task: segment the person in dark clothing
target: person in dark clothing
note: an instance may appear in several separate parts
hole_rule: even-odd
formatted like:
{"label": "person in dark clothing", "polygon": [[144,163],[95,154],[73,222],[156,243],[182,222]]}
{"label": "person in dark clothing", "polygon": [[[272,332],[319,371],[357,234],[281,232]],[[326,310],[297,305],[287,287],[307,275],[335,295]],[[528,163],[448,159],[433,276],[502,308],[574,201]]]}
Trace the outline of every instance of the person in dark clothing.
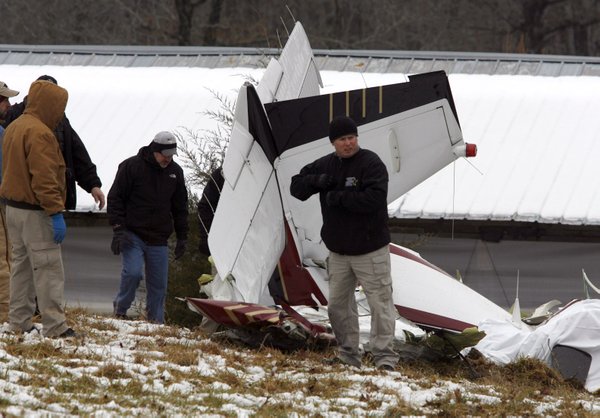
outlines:
{"label": "person in dark clothing", "polygon": [[120,318],[127,318],[126,314],[134,299],[137,288],[144,275],[143,270],[145,263],[145,276],[147,292],[146,306],[147,320],[158,323],[164,323],[164,307],[168,278],[168,251],[167,242],[174,229],[178,238],[174,254],[177,260],[185,253],[188,230],[188,196],[182,168],[171,159],[177,152],[176,137],[170,132],[162,131],[157,134],[149,145],[141,148],[136,156],[130,157],[120,164],[113,184],[109,192],[107,209],[109,220],[114,232],[111,248],[115,255],[122,254],[123,265],[119,291],[113,303],[115,317]]}
{"label": "person in dark clothing", "polygon": [[[78,134],[73,128],[65,114],[54,131],[66,164],[66,176],[67,196],[65,207],[68,211],[76,209],[76,184],[92,195],[95,201],[99,205],[99,209],[103,209],[105,205],[105,195],[101,189],[102,185],[101,181],[97,174],[96,166],[92,161],[86,148]],[[27,97],[25,97],[23,102],[15,104],[9,107],[5,114],[2,126],[5,128],[22,114],[25,109],[27,101]],[[45,80],[57,84],[56,80],[53,76],[43,75],[38,78],[38,80]]]}
{"label": "person in dark clothing", "polygon": [[[8,321],[8,311],[10,292],[10,261],[11,253],[6,226],[5,209],[4,203],[0,202],[0,323]],[[4,120],[5,114],[10,107],[10,98],[17,96],[19,92],[8,87],[6,83],[0,81],[0,123]],[[0,125],[0,172],[2,168],[2,146],[3,142],[4,128]],[[1,172],[0,174],[0,184],[1,182]]]}
{"label": "person in dark clothing", "polygon": [[221,166],[220,167],[212,171],[197,206],[198,217],[200,221],[199,238],[199,251],[208,256],[211,255],[208,243],[208,236],[212,223],[221,192],[224,183],[224,179]]}
{"label": "person in dark clothing", "polygon": [[292,177],[290,191],[293,196],[303,201],[319,192],[323,224],[320,235],[330,252],[327,262],[329,281],[329,301],[328,312],[332,327],[338,343],[338,355],[330,361],[360,367],[358,314],[355,298],[355,288],[359,282],[364,289],[371,313],[370,345],[376,367],[385,370],[392,370],[399,359],[393,348],[396,315],[393,298],[389,248],[390,236],[388,225],[387,200],[388,172],[385,166],[377,154],[359,147],[357,126],[353,120],[347,117],[339,117],[332,120],[329,129],[329,137],[336,152],[320,158],[302,168],[299,174]]}

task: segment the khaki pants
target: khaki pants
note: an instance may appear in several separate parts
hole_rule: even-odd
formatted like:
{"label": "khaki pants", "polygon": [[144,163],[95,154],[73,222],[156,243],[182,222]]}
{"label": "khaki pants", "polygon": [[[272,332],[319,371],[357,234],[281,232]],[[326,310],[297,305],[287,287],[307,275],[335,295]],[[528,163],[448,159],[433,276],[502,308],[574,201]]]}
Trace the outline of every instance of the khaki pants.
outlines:
{"label": "khaki pants", "polygon": [[32,317],[35,311],[35,299],[36,295],[42,319],[43,335],[52,337],[57,336],[64,332],[67,328],[64,310],[64,273],[60,245],[53,242],[53,233],[52,220],[44,211],[19,209],[7,205],[6,210],[6,218],[8,234],[12,245],[12,254],[10,284],[10,296],[9,319],[11,329],[18,331],[29,331],[32,327]]}
{"label": "khaki pants", "polygon": [[11,254],[10,249],[10,244],[6,228],[5,205],[0,203],[0,323],[8,321],[10,278],[10,258]]}
{"label": "khaki pants", "polygon": [[389,248],[387,245],[377,250],[363,255],[349,256],[331,252],[328,259],[329,293],[328,313],[334,333],[338,342],[340,358],[352,364],[360,364],[359,345],[359,328],[355,289],[359,282],[363,287],[371,313],[370,346],[376,366],[389,365],[394,367],[398,360],[398,356],[393,349],[393,342],[395,334],[395,322],[397,314],[393,303]]}
{"label": "khaki pants", "polygon": [[6,228],[5,205],[0,203],[0,323],[6,322],[8,319],[10,279],[10,244]]}

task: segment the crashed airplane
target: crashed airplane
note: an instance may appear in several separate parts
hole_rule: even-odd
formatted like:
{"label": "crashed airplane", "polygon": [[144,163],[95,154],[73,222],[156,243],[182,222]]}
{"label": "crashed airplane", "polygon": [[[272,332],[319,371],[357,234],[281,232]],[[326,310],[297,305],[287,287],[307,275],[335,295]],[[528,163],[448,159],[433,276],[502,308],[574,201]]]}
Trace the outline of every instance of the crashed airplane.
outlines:
{"label": "crashed airplane", "polygon": [[[236,104],[235,119],[223,169],[225,181],[209,235],[209,244],[219,277],[213,285],[212,300],[193,300],[200,311],[217,322],[236,326],[247,323],[253,326],[264,321],[265,306],[326,306],[328,294],[327,275],[323,264],[328,252],[320,238],[321,219],[317,197],[301,203],[289,194],[290,179],[303,165],[331,151],[331,145],[327,137],[328,122],[336,115],[347,114],[357,121],[361,145],[378,153],[386,165],[390,177],[388,198],[391,202],[457,158],[475,155],[475,146],[464,142],[447,77],[442,71],[409,77],[409,82],[318,96],[320,79],[306,35],[298,22],[278,60],[272,59],[257,87],[247,84],[240,89]],[[459,331],[476,325],[480,317],[507,318],[508,313],[407,249],[391,244],[394,300],[400,314],[415,323],[429,328]],[[440,289],[439,295],[464,294],[455,304],[442,303],[429,291],[434,287]],[[258,319],[250,315],[254,311],[262,312]]]}
{"label": "crashed airplane", "polygon": [[[297,23],[279,58],[271,60],[257,87],[247,83],[239,89],[230,141],[223,165],[224,183],[208,239],[217,274],[210,284],[209,299],[186,297],[189,308],[226,327],[255,332],[271,329],[295,339],[331,341],[333,337],[325,325],[309,320],[306,309],[325,312],[329,295],[325,262],[328,252],[320,237],[321,217],[317,195],[303,202],[292,197],[289,190],[291,179],[305,164],[332,151],[327,132],[329,121],[337,115],[350,115],[357,123],[361,146],[377,153],[386,165],[389,174],[388,203],[394,201],[415,186],[458,158],[476,156],[476,146],[464,142],[447,75],[443,72],[413,75],[404,83],[380,86],[323,95],[319,95],[321,80],[308,39],[301,25]],[[394,300],[399,316],[424,329],[457,333],[479,325],[483,319],[490,323],[515,324],[511,314],[408,249],[390,243]],[[533,328],[517,320],[520,333],[531,333]]]}

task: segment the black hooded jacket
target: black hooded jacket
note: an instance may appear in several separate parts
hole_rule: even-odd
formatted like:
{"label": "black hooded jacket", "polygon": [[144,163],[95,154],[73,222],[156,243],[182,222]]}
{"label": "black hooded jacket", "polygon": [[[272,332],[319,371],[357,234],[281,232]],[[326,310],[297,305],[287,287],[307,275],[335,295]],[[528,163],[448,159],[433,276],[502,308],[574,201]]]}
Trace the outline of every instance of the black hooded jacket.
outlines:
{"label": "black hooded jacket", "polygon": [[137,155],[124,160],[119,166],[114,182],[108,194],[107,212],[109,216],[109,221],[112,226],[120,225],[133,232],[149,245],[165,245],[174,228],[178,239],[186,240],[188,232],[188,197],[184,179],[183,171],[179,165],[173,161],[165,168],[160,167],[148,145],[140,149]]}
{"label": "black hooded jacket", "polygon": [[198,217],[201,222],[199,232],[199,250],[204,254],[211,255],[208,245],[208,234],[210,230],[216,209],[219,201],[222,188],[224,183],[224,179],[221,166],[210,173],[210,177],[204,189],[200,200],[197,207]]}
{"label": "black hooded jacket", "polygon": [[[360,149],[356,154],[348,158],[340,158],[334,153],[325,156],[303,167],[298,175],[293,176],[290,189],[291,195],[303,201],[314,194],[319,193],[323,224],[321,231],[321,237],[329,250],[339,254],[350,255],[362,255],[376,250],[390,243],[390,234],[388,224],[387,199],[388,177],[387,169],[377,154],[369,150]],[[335,178],[337,185],[333,190],[321,192],[313,187],[309,179],[310,175],[320,174],[329,174]],[[327,199],[327,193],[333,194]]]}
{"label": "black hooded jacket", "polygon": [[[65,115],[54,131],[66,164],[66,182],[67,194],[65,206],[66,210],[72,210],[76,208],[76,183],[88,193],[95,187],[102,187],[101,181],[97,174],[96,166],[92,161],[85,146],[77,133],[72,127],[67,117]],[[5,129],[8,125],[22,114],[26,106],[26,97],[23,102],[12,105],[6,112],[3,124]]]}

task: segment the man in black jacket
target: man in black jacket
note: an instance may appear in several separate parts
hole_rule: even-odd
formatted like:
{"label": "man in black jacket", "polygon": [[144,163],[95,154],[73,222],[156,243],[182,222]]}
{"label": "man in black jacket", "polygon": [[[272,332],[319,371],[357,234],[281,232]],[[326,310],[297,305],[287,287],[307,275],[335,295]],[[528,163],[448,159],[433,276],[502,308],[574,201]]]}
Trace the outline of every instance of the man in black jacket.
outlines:
{"label": "man in black jacket", "polygon": [[[99,205],[99,209],[103,209],[105,204],[105,196],[101,189],[102,184],[97,174],[96,166],[92,161],[86,148],[76,131],[72,127],[68,119],[65,115],[59,123],[54,132],[59,144],[64,159],[66,164],[66,178],[67,196],[65,207],[68,211],[76,209],[76,183],[87,192],[91,194],[95,201]],[[26,107],[27,97],[25,97],[23,102],[15,104],[9,107],[5,114],[2,126],[5,128],[13,121],[22,114]],[[42,75],[37,80],[45,80],[57,84],[56,78],[48,75]]]}
{"label": "man in black jacket", "polygon": [[329,299],[328,312],[332,327],[338,343],[338,355],[333,361],[360,367],[358,314],[355,298],[355,288],[359,282],[365,291],[371,314],[370,347],[376,367],[385,370],[392,370],[398,361],[398,356],[393,349],[396,313],[392,297],[392,285],[389,248],[390,236],[388,227],[387,198],[388,172],[381,159],[372,151],[361,149],[358,145],[358,134],[355,122],[347,117],[337,117],[330,123],[329,138],[336,151],[305,166],[292,179],[290,191],[293,196],[303,201],[314,194],[319,193],[323,224],[320,235],[330,252],[327,263],[329,279]]}
{"label": "man in black jacket", "polygon": [[170,132],[162,131],[157,134],[149,145],[141,148],[136,156],[130,157],[120,164],[113,184],[109,192],[107,209],[109,220],[114,232],[111,248],[115,255],[122,254],[123,265],[119,291],[113,303],[115,316],[119,318],[127,318],[126,314],[134,299],[137,288],[144,275],[144,263],[147,293],[146,306],[147,319],[152,322],[164,323],[164,307],[168,278],[168,253],[167,240],[175,228],[177,242],[174,254],[176,259],[182,257],[186,248],[188,229],[188,197],[182,168],[171,159],[177,152],[176,137]]}
{"label": "man in black jacket", "polygon": [[208,236],[219,200],[222,188],[224,183],[224,179],[221,166],[209,173],[209,178],[197,206],[198,217],[200,222],[199,237],[199,251],[210,257],[211,254],[208,245]]}

